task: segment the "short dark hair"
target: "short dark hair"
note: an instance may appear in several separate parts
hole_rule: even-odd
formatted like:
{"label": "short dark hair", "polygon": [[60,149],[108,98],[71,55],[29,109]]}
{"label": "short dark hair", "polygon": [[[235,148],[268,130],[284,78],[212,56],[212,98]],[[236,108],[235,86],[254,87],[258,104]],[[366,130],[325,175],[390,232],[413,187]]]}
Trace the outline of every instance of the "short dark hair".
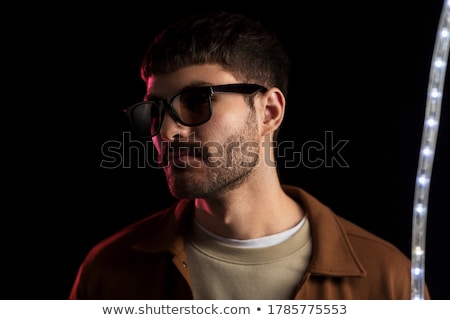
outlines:
{"label": "short dark hair", "polygon": [[290,66],[288,54],[275,33],[268,31],[259,21],[255,21],[238,13],[220,11],[193,15],[185,18],[169,26],[154,39],[144,56],[141,67],[141,75],[145,82],[154,74],[163,74],[175,71],[185,66],[209,63],[221,65],[241,81],[256,83],[268,87],[277,87],[287,96]]}

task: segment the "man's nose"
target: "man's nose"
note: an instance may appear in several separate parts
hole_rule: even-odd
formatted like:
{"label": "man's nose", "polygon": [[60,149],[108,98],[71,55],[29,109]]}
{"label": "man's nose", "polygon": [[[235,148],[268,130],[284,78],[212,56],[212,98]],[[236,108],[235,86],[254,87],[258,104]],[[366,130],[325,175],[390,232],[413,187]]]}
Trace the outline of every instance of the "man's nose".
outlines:
{"label": "man's nose", "polygon": [[188,134],[189,134],[190,128],[181,124],[174,119],[173,115],[169,112],[165,112],[163,116],[160,130],[159,134],[162,140],[169,141],[174,141],[176,136],[180,139],[187,138]]}

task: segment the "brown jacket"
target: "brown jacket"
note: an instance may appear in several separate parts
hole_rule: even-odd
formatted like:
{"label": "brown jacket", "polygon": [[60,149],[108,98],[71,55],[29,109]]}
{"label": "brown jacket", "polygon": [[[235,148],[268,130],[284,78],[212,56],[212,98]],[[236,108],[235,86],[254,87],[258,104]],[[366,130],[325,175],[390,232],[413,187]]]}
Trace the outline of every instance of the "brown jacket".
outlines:
{"label": "brown jacket", "polygon": [[[189,274],[183,242],[183,230],[189,222],[193,209],[193,202],[189,200],[181,200],[167,209],[152,215],[128,227],[98,244],[89,253],[80,268],[68,299],[118,299],[122,300],[129,299],[137,300],[144,299],[192,299]],[[301,189],[290,186],[283,186],[286,193],[299,202],[307,212],[310,223],[313,245],[313,254],[308,268],[293,299],[411,299],[411,261],[395,247],[389,243],[335,214],[326,206]],[[424,297],[429,300],[429,294],[427,290]]]}

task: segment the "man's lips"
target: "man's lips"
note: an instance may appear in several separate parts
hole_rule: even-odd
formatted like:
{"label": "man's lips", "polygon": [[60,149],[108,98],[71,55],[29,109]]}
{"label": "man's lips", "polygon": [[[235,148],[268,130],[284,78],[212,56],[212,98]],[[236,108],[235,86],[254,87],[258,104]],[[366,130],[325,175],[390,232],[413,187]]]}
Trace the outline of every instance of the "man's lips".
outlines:
{"label": "man's lips", "polygon": [[187,162],[197,162],[204,160],[205,155],[202,148],[201,148],[199,143],[173,143],[169,144],[163,149],[161,154],[162,164],[167,165],[170,163],[179,164],[183,164]]}
{"label": "man's lips", "polygon": [[187,152],[169,152],[165,158],[165,164],[169,166],[180,168],[199,168],[202,161],[202,156],[195,153]]}

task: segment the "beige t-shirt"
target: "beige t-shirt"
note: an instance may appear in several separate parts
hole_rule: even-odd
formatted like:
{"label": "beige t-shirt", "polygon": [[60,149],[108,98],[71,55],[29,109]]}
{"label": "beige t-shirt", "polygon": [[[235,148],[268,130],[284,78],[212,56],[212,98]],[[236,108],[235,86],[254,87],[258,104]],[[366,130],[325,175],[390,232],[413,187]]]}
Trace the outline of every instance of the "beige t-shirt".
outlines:
{"label": "beige t-shirt", "polygon": [[[193,292],[194,299],[206,300],[211,299],[227,300],[231,299],[238,300],[267,300],[292,299],[296,289],[309,263],[312,249],[312,245],[309,222],[306,217],[300,222],[301,227],[291,235],[280,243],[262,247],[258,247],[258,239],[251,240],[252,246],[245,247],[245,242],[231,245],[229,241],[225,242],[207,232],[198,223],[194,222],[185,242],[185,247]],[[280,236],[280,234],[259,239],[263,243],[270,243],[271,237],[275,238]],[[282,233],[286,234],[289,230]]]}

